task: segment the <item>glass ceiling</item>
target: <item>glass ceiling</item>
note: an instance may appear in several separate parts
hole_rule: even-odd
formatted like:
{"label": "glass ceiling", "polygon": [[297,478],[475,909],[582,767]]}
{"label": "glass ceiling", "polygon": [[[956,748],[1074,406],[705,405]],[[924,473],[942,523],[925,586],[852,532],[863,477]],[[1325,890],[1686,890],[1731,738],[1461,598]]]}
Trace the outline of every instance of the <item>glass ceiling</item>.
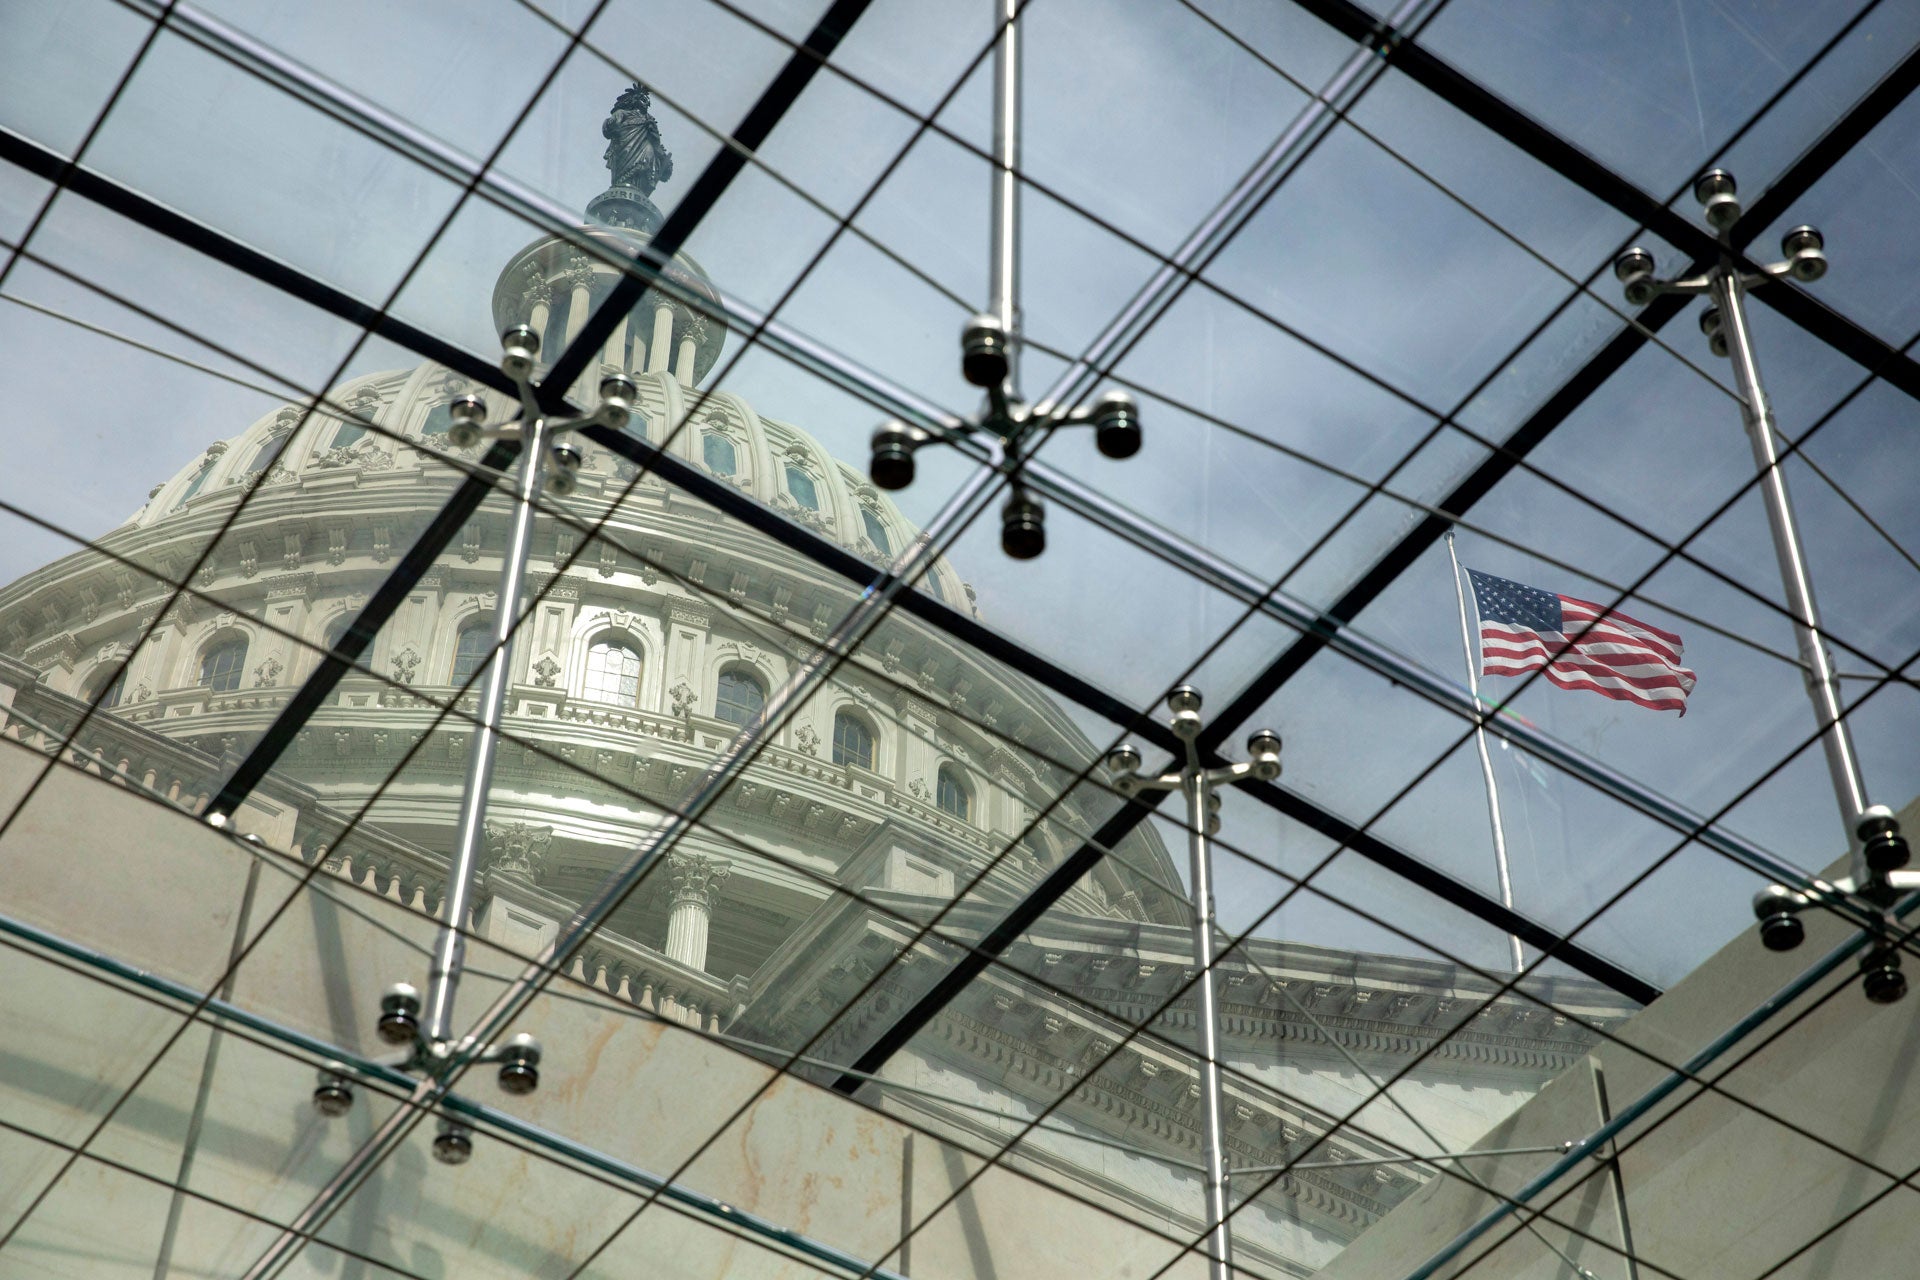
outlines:
{"label": "glass ceiling", "polygon": [[[1768,880],[1828,874],[1847,851],[1733,372],[1701,334],[1706,298],[1627,306],[1611,263],[1637,243],[1669,278],[1771,254],[1789,227],[1824,231],[1831,273],[1754,288],[1747,311],[1867,797],[1899,812],[1920,794],[1920,522],[1912,492],[1920,12],[1891,0],[1786,6],[1315,0],[1020,3],[1018,392],[1063,414],[1119,387],[1140,401],[1145,447],[1118,461],[1059,423],[995,440],[954,338],[990,299],[997,3],[741,0],[260,5],[241,0],[26,2],[0,13],[0,310],[15,444],[0,491],[0,997],[14,1046],[0,1091],[0,1274],[427,1275],[1200,1275],[1205,1265],[1196,982],[1218,980],[1238,1271],[1313,1276],[1416,1191],[1477,1176],[1431,1157],[1471,1147],[1598,1044],[1663,1074],[1701,1045],[1634,1037],[1632,1016],[1741,936]],[[1679,632],[1697,682],[1682,717],[1530,677],[1485,676],[1486,750],[1476,743],[1460,564]],[[459,1054],[427,1071],[375,1037],[382,988],[427,980],[500,612],[515,631],[454,1029],[480,1046],[528,1031],[545,1047],[538,1092],[508,1097]],[[497,335],[518,322],[544,331],[535,391],[548,415],[592,407],[601,373],[634,376],[633,421],[584,431],[578,488],[536,500],[525,592],[503,602],[517,444],[457,444],[447,404],[476,392],[497,424],[519,410]],[[1204,691],[1202,759],[1224,765],[1256,727],[1282,733],[1284,777],[1225,788],[1214,847],[1220,959],[1196,974],[1183,805],[1116,789],[1102,762],[1123,741],[1177,770],[1164,700],[1183,682]],[[889,416],[955,436],[920,448],[912,485],[883,494],[869,480],[870,433]],[[1885,1161],[1724,1090],[1714,1103],[1789,1129],[1880,1191]],[[669,160],[607,189],[632,84]],[[1530,1234],[1673,1275],[1554,1202]],[[1015,483],[1047,504],[1045,554],[1004,556],[998,515]],[[1746,211],[1717,244],[1692,186],[1713,165],[1735,172]],[[306,1099],[332,1077],[357,1100],[327,1119]],[[445,1126],[472,1130],[472,1164],[443,1168]],[[1872,914],[1852,900],[1807,913],[1835,930]],[[1835,1233],[1877,1204],[1863,1193],[1821,1227]]]}

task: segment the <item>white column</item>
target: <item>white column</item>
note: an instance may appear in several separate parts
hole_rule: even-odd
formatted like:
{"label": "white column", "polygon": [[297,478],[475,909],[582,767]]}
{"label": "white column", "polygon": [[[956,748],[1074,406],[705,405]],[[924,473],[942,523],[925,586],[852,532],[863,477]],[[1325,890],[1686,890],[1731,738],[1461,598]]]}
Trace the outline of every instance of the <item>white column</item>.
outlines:
{"label": "white column", "polygon": [[589,283],[591,278],[590,269],[580,267],[573,270],[567,278],[572,285],[569,307],[566,324],[566,343],[571,344],[584,327],[590,313],[591,303]]}
{"label": "white column", "polygon": [[669,855],[669,877],[672,888],[671,908],[665,950],[669,958],[695,969],[705,970],[710,925],[714,895],[730,874],[730,866],[725,860],[690,852],[676,852]]}
{"label": "white column", "polygon": [[659,372],[667,369],[672,350],[673,309],[670,304],[662,304],[656,308],[652,338],[649,344],[647,372]]}
{"label": "white column", "polygon": [[548,299],[544,296],[532,305],[529,322],[536,334],[544,341],[550,316],[550,305]]}
{"label": "white column", "polygon": [[627,340],[628,316],[622,316],[616,325],[603,350],[603,362],[612,365],[622,373],[630,371],[625,359]]}

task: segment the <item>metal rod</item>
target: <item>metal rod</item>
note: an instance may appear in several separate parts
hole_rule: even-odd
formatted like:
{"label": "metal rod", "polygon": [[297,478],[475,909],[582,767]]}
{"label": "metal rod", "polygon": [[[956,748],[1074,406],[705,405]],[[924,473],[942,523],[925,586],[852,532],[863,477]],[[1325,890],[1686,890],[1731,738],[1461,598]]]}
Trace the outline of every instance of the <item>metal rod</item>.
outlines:
{"label": "metal rod", "polygon": [[970,519],[992,492],[998,474],[996,466],[979,468],[890,566],[890,574],[867,592],[707,767],[680,806],[666,816],[579,908],[541,952],[512,980],[438,1065],[438,1073],[422,1080],[404,1104],[371,1134],[244,1274],[243,1280],[262,1280],[278,1274],[304,1244],[386,1156],[396,1148],[424,1112],[439,1104],[474,1057],[517,1016],[653,867],[699,820],[756,755],[760,741],[836,667],[841,653],[850,653],[884,616],[894,596],[918,576],[945,536]]}
{"label": "metal rod", "polygon": [[1020,317],[1020,182],[1018,175],[1020,151],[1022,68],[1018,12],[1023,0],[993,0],[996,21],[1002,29],[993,56],[993,172],[990,258],[989,309],[1001,322],[1008,339],[1006,393],[1017,400]]}
{"label": "metal rod", "polygon": [[1197,1028],[1203,1126],[1202,1174],[1206,1200],[1206,1249],[1210,1280],[1231,1280],[1232,1270],[1227,1171],[1224,1147],[1223,1082],[1220,1060],[1214,932],[1215,916],[1210,844],[1207,836],[1209,776],[1189,741],[1187,766],[1182,775],[1182,794],[1186,798],[1193,912],[1192,932],[1198,1007]]}
{"label": "metal rod", "polygon": [[[577,1142],[451,1092],[441,1103],[445,1109],[681,1206],[849,1273],[878,1280],[905,1280],[900,1276],[824,1243],[799,1234]],[[204,999],[203,1016],[230,1023],[322,1063],[337,1063],[359,1079],[405,1089],[417,1083],[397,1068],[280,1023],[217,996]],[[158,975],[26,922],[0,915],[0,932],[171,1002],[191,1008],[203,1004],[203,995],[190,985]]]}
{"label": "metal rod", "polygon": [[1746,289],[1732,265],[1723,262],[1711,275],[1710,289],[1720,311],[1741,404],[1742,418],[1760,476],[1760,486],[1811,700],[1821,732],[1821,744],[1853,857],[1856,882],[1863,882],[1867,871],[1862,862],[1856,827],[1868,803],[1862,775],[1846,721],[1833,659],[1826,643],[1795,514],[1775,442],[1775,418],[1760,378],[1744,304]]}
{"label": "metal rod", "polygon": [[441,929],[435,943],[425,1003],[424,1039],[431,1046],[443,1046],[451,1039],[454,1000],[464,962],[466,924],[476,863],[484,840],[485,818],[513,660],[513,643],[545,459],[547,422],[542,415],[523,419],[523,447],[517,461],[515,507],[499,574],[492,639],[493,650],[478,697],[477,714],[450,864]]}
{"label": "metal rod", "polygon": [[1533,1146],[1466,1151],[1429,1156],[1409,1155],[1296,1163],[1292,1164],[1238,1167],[1234,1172],[1242,1174],[1261,1174],[1291,1172],[1295,1170],[1358,1167],[1411,1163],[1430,1164],[1476,1158],[1489,1158],[1515,1155],[1565,1153],[1572,1144],[1561,1143],[1549,1146]]}
{"label": "metal rod", "polygon": [[[1767,998],[1594,1131],[1571,1146],[1564,1156],[1489,1210],[1428,1259],[1406,1275],[1405,1280],[1428,1280],[1498,1223],[1566,1175],[1594,1158],[1609,1142],[1763,1024],[1804,995],[1868,944],[1873,935],[1864,931],[1854,935],[1815,962],[1808,969]],[[1920,901],[1910,897],[1895,910],[1904,917]]]}
{"label": "metal rod", "polygon": [[[1338,124],[1344,101],[1351,101],[1388,69],[1388,62],[1370,41],[1363,40],[1311,102],[1307,103],[1263,155],[1100,332],[1086,350],[1063,371],[1035,405],[1034,419],[1049,418],[1083,395],[1173,303],[1198,271],[1225,245],[1305,159],[1319,140]],[[1385,21],[1391,28],[1410,29],[1437,0],[1406,0]]]}
{"label": "metal rod", "polygon": [[[1639,1264],[1635,1251],[1623,1174],[1617,1142],[1609,1142],[1606,1160],[1610,1175],[1611,1186],[1619,1220],[1620,1250],[1627,1263],[1627,1280],[1640,1280]],[[1599,1116],[1604,1123],[1613,1117],[1603,1068],[1597,1059],[1593,1059],[1593,1080]]]}
{"label": "metal rod", "polygon": [[[1395,652],[1354,633],[1351,626],[1277,592],[1245,572],[1108,500],[1037,459],[1029,459],[1022,470],[1030,487],[1162,557],[1205,582],[1303,632],[1324,636],[1334,650],[1470,720],[1478,711],[1454,689]],[[1828,886],[1739,836],[1702,819],[1679,804],[1545,734],[1513,721],[1495,723],[1495,733],[1667,826],[1697,834],[1700,842],[1771,879],[1813,895],[1859,923],[1871,916]],[[438,148],[432,159],[457,180],[474,182],[500,204],[597,258],[609,252],[577,230],[577,217],[553,202],[454,152],[371,104],[295,63],[259,67],[261,74],[294,76],[300,86],[356,120],[404,133],[409,154],[416,147]],[[965,426],[960,418],[919,395],[738,301],[722,296],[722,314],[743,329],[762,331],[761,342],[790,361],[892,415],[945,431]],[[213,37],[255,66],[265,49],[182,2],[174,7],[171,20]],[[495,371],[462,359],[463,353],[447,349],[440,356],[473,378],[501,391]],[[697,488],[704,475],[661,453],[657,464],[677,482]],[[754,504],[716,486],[711,499],[734,516],[751,515]],[[81,167],[76,178],[130,199],[132,192]],[[1219,210],[1189,239],[1197,255],[1201,233],[1219,217]],[[674,294],[673,281],[663,274],[653,286]],[[1356,58],[1377,63],[1380,59],[1368,48]],[[429,341],[417,332],[407,339],[415,347]],[[30,146],[17,135],[1,130],[18,147]],[[699,308],[712,304],[690,297],[680,299]],[[1157,275],[1149,289],[1174,283]],[[1244,185],[1235,191],[1243,201],[1253,197]],[[1184,247],[1175,263],[1190,261]],[[152,226],[150,215],[134,219]]]}
{"label": "metal rod", "polygon": [[[1474,733],[1485,786],[1498,882],[1503,905],[1512,910],[1514,902],[1507,847],[1495,773],[1489,751],[1485,726],[1485,713],[1482,709],[1476,716]],[[1466,597],[1453,531],[1449,530],[1445,536],[1456,592],[1469,692],[1477,708],[1483,707],[1478,684],[1478,664],[1475,659],[1476,648],[1469,624]],[[1508,934],[1514,970],[1519,973],[1526,967],[1521,941],[1517,935]]]}

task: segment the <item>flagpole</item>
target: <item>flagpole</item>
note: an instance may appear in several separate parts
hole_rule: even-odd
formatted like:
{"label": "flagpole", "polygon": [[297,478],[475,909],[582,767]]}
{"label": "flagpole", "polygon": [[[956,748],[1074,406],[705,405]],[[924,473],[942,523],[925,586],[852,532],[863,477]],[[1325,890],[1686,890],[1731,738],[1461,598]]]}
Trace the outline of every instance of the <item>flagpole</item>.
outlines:
{"label": "flagpole", "polygon": [[[1509,862],[1495,773],[1492,765],[1485,727],[1485,709],[1478,690],[1478,666],[1468,616],[1465,592],[1453,532],[1449,529],[1446,539],[1456,592],[1469,691],[1476,707],[1475,738],[1484,779],[1500,894],[1503,904],[1511,910],[1514,904]],[[1520,938],[1510,934],[1509,939],[1515,973],[1524,968],[1525,961]]]}

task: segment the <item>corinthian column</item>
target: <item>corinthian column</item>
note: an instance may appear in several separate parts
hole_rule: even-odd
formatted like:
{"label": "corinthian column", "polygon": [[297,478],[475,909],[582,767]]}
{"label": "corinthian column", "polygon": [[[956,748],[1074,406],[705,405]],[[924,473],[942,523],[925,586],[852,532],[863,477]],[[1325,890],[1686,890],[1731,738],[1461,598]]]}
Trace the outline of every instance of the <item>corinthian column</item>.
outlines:
{"label": "corinthian column", "polygon": [[669,855],[669,877],[672,888],[671,906],[665,951],[669,958],[696,969],[705,971],[709,929],[714,895],[730,874],[730,866],[725,860],[696,853],[676,852]]}

